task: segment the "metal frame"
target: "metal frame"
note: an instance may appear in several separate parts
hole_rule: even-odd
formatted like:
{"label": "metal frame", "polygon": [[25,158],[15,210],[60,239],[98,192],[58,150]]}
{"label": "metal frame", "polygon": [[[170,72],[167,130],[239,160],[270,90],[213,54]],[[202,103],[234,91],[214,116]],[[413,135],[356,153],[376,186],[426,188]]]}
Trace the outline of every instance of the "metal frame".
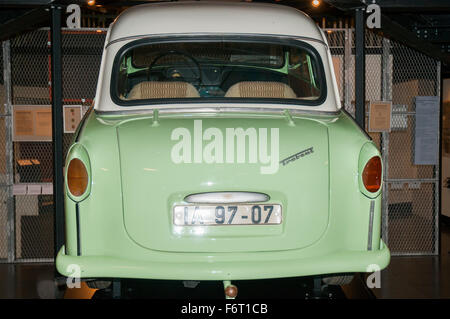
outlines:
{"label": "metal frame", "polygon": [[345,29],[344,55],[344,107],[347,111],[350,106],[351,102],[350,91],[350,71],[349,67],[351,59],[352,51],[352,43],[353,29]]}
{"label": "metal frame", "polygon": [[[444,52],[442,52],[440,47],[430,41],[425,41],[420,39],[415,31],[410,30],[403,25],[393,20],[388,15],[381,13],[381,24],[383,34],[394,40],[425,54],[433,57],[433,58],[442,60],[443,62],[450,63],[450,57]],[[378,0],[377,4],[381,6],[383,12],[390,9],[393,10],[401,8],[401,12],[412,12],[417,11],[422,12],[427,9],[431,9],[436,10],[437,8],[444,9],[449,7],[448,1],[444,0],[420,0],[408,1],[408,5],[405,5],[406,0]],[[354,10],[365,9],[369,2],[365,0],[326,0],[324,1],[346,13]]]}
{"label": "metal frame", "polygon": [[62,6],[51,6],[51,15],[52,19],[51,30],[51,71],[52,76],[51,80],[52,106],[52,121],[53,143],[53,191],[54,213],[54,256],[56,256],[59,250],[64,245],[64,189],[63,164],[63,126],[62,75],[62,57],[61,32]]}
{"label": "metal frame", "polygon": [[20,258],[13,261],[14,264],[27,263],[53,263],[55,259],[51,258]]}
{"label": "metal frame", "polygon": [[[435,186],[434,194],[435,192],[435,206],[434,210],[436,211],[435,222],[435,226],[436,234],[435,234],[437,242],[435,245],[435,254],[439,256],[440,249],[440,245],[441,241],[440,234],[439,221],[441,206],[440,196],[441,190],[441,158],[442,154],[441,153],[442,149],[441,144],[441,136],[442,132],[441,129],[442,113],[442,109],[440,106],[439,111],[439,116],[440,120],[438,122],[438,138],[439,156],[438,154],[439,159],[437,165],[435,165],[435,172],[434,177],[436,181]],[[439,60],[437,63],[437,86],[436,95],[441,97],[441,63]],[[442,97],[440,101],[441,104]]]}
{"label": "metal frame", "polygon": [[5,91],[5,112],[4,116],[5,120],[5,151],[6,173],[6,180],[7,196],[6,200],[7,214],[7,262],[12,262],[16,259],[15,252],[16,254],[15,239],[15,213],[13,192],[14,176],[13,158],[12,127],[13,126],[12,119],[12,91],[11,74],[10,51],[10,41],[9,40],[2,42],[3,58],[3,75]]}
{"label": "metal frame", "polygon": [[355,11],[355,120],[363,130],[365,128],[365,68],[365,10],[362,8],[357,8]]}
{"label": "metal frame", "polygon": [[[382,237],[386,244],[388,241],[388,226],[389,218],[388,214],[389,210],[389,184],[388,180],[389,164],[388,156],[389,152],[389,132],[382,132],[381,141],[381,150],[384,167],[382,199]],[[385,101],[392,101],[392,77],[391,70],[389,66],[390,58],[390,40],[383,37],[382,50],[382,99]]]}
{"label": "metal frame", "polygon": [[0,40],[6,40],[18,34],[35,29],[40,26],[45,25],[49,18],[48,10],[44,7],[39,7],[37,8],[31,9],[19,16],[17,16],[3,24],[0,25]]}

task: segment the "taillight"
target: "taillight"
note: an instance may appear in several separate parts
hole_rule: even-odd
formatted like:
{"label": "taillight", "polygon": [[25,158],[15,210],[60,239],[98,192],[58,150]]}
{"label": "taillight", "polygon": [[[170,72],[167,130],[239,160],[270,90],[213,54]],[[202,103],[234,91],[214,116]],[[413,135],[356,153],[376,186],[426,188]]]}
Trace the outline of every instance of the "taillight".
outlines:
{"label": "taillight", "polygon": [[382,166],[380,156],[374,156],[366,164],[362,173],[362,179],[364,186],[366,190],[372,193],[376,192],[380,189],[381,185]]}
{"label": "taillight", "polygon": [[68,168],[67,175],[67,185],[70,192],[72,196],[76,196],[78,197],[84,194],[87,188],[88,184],[88,173],[85,166],[81,160],[75,158],[70,161]]}

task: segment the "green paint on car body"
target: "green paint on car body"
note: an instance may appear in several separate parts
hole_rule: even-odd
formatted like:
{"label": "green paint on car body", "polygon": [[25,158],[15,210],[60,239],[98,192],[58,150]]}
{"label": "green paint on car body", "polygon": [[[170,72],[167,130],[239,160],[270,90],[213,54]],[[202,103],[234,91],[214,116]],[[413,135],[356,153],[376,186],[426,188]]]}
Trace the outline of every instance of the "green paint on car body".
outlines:
{"label": "green paint on car body", "polygon": [[[66,195],[66,219],[67,241],[57,258],[57,269],[67,276],[67,266],[75,262],[82,267],[82,277],[114,277],[195,280],[254,279],[346,272],[364,272],[371,263],[383,268],[389,263],[389,251],[380,239],[381,195],[369,199],[360,189],[360,156],[380,155],[375,146],[358,128],[344,111],[334,115],[292,115],[295,127],[289,126],[282,114],[259,116],[253,113],[229,114],[202,116],[181,114],[159,115],[160,126],[152,126],[153,117],[148,115],[101,116],[91,111],[77,144],[82,145],[91,160],[91,188],[89,196],[79,203],[82,256],[76,257],[75,202]],[[315,153],[281,167],[275,175],[261,175],[256,164],[173,164],[170,159],[171,142],[170,133],[173,128],[192,126],[195,119],[201,119],[205,125],[224,129],[228,127],[280,127],[280,159],[311,146]],[[281,204],[283,208],[283,223],[279,225],[182,226],[177,228],[172,223],[171,213],[174,205],[182,203],[186,195],[211,191],[249,191],[269,194],[271,203]],[[370,200],[375,200],[375,212],[372,251],[367,250]],[[69,151],[68,162],[75,153]]]}
{"label": "green paint on car body", "polygon": [[[76,157],[85,164],[90,179],[84,195],[73,197],[65,186],[65,215],[66,241],[56,257],[56,268],[64,276],[72,276],[73,265],[79,265],[82,278],[125,278],[227,281],[366,272],[387,267],[390,259],[389,249],[381,239],[381,189],[373,193],[365,191],[361,175],[367,161],[381,153],[368,136],[341,107],[330,51],[325,36],[311,19],[297,10],[285,6],[247,3],[172,2],[132,7],[118,17],[108,31],[94,105],[76,131],[76,138],[66,157],[66,167]],[[258,212],[265,205],[279,205],[277,223],[264,225],[263,218],[251,216],[252,224],[183,225],[174,222],[174,206],[201,205],[184,201],[189,194],[247,192],[265,194],[268,201],[252,203]],[[224,207],[215,212],[223,217]]]}

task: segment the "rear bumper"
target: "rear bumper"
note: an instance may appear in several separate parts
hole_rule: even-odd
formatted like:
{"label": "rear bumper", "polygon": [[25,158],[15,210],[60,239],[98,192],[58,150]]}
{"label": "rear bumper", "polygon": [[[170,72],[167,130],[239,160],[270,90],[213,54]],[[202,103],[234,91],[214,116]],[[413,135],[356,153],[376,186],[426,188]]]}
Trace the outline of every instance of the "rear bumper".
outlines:
{"label": "rear bumper", "polygon": [[244,254],[241,259],[236,258],[238,254],[233,254],[229,261],[225,258],[215,258],[206,253],[197,261],[190,256],[184,259],[185,254],[179,254],[181,258],[177,262],[171,261],[133,260],[118,257],[100,256],[70,256],[65,254],[65,246],[59,251],[56,261],[56,267],[61,274],[70,277],[73,273],[73,267],[68,267],[74,264],[79,266],[81,271],[81,278],[129,278],[152,279],[181,280],[235,280],[276,278],[306,276],[339,273],[364,272],[373,271],[373,266],[383,269],[389,264],[390,258],[389,248],[381,241],[380,249],[372,251],[340,251],[312,257],[305,257],[297,252],[297,258],[292,258],[296,254],[291,252],[290,256],[280,255],[281,259],[277,258],[277,252],[272,252],[269,260],[262,259],[260,253]]}

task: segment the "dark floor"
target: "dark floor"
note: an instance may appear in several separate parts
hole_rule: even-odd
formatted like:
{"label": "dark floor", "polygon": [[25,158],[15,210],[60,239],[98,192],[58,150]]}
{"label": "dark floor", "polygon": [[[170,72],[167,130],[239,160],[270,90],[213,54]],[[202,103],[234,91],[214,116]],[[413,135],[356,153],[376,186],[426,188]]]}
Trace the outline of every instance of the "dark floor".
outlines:
{"label": "dark floor", "polygon": [[[441,256],[407,257],[392,257],[389,267],[382,271],[381,282],[381,288],[372,290],[374,295],[378,298],[450,298],[450,226],[441,225]],[[53,264],[0,264],[0,299],[9,298],[57,298],[62,296],[61,292],[57,290],[53,279],[55,273]],[[331,291],[333,298],[370,298],[371,296],[364,284],[364,279],[358,276],[351,284]],[[292,280],[284,279],[281,286],[289,294],[295,290],[295,297],[304,298],[310,281],[298,279]],[[168,296],[168,289],[157,289],[152,291],[166,292],[166,294],[158,297],[171,297],[173,292],[172,288],[179,289],[174,297],[183,297],[187,291],[178,283],[171,282],[169,286],[165,284],[162,286],[171,288]],[[141,283],[128,293],[128,298],[152,296],[148,294],[148,287],[144,288]],[[213,283],[201,283],[203,289],[210,291],[220,298],[221,290],[220,285],[216,287]],[[254,297],[256,292],[261,293],[259,289],[247,288],[248,297]],[[268,280],[263,286],[270,287],[276,283]],[[106,298],[107,294],[96,294],[96,298]],[[245,289],[249,282],[241,282],[240,286]],[[154,281],[153,285],[160,286],[164,283]]]}
{"label": "dark floor", "polygon": [[372,289],[377,298],[450,298],[450,226],[442,224],[440,228],[441,230],[441,251],[440,256],[408,257],[393,257],[388,267],[382,271],[381,282],[381,289]]}
{"label": "dark floor", "polygon": [[27,264],[0,264],[0,299],[11,298],[24,298],[28,299],[33,298],[47,299],[56,297],[56,292],[54,280],[54,264],[39,264],[29,263]]}

